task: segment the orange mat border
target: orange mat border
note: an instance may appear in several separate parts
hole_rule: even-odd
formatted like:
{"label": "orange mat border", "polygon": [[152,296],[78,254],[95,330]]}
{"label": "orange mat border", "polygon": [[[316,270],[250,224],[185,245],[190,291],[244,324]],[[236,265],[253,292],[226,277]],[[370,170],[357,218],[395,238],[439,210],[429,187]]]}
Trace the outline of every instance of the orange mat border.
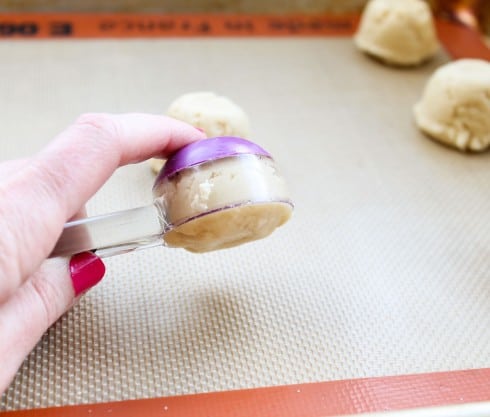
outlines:
{"label": "orange mat border", "polygon": [[[123,14],[28,13],[0,14],[0,39],[70,39],[74,38],[85,39],[103,38],[108,39],[186,37],[278,37],[297,36],[301,37],[316,36],[351,36],[356,30],[359,20],[359,14],[333,15],[329,14],[295,15],[205,14]],[[478,58],[490,60],[490,50],[479,33],[459,23],[437,19],[437,30],[442,43],[453,58]]]}
{"label": "orange mat border", "polygon": [[6,417],[133,417],[137,416],[154,417],[174,417],[178,416],[193,417],[322,417],[433,406],[453,405],[490,400],[490,368],[481,369],[346,380],[209,393],[188,395],[163,398],[143,399],[87,405],[81,405],[8,412],[1,414]]}
{"label": "orange mat border", "polygon": [[353,14],[341,15],[330,15],[326,14],[306,15],[297,14],[292,15],[208,14],[134,14],[84,13],[76,14],[54,13],[40,13],[24,14],[0,14],[0,38],[132,38],[187,37],[203,36],[208,37],[293,36],[351,35],[357,25],[359,17]]}

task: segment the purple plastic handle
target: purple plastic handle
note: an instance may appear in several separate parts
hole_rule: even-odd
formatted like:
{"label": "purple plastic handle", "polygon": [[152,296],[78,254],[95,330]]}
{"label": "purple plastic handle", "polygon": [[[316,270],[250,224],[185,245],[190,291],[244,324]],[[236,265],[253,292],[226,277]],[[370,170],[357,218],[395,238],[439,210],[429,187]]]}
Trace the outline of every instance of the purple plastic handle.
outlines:
{"label": "purple plastic handle", "polygon": [[162,180],[184,169],[206,162],[242,154],[253,154],[267,157],[272,159],[271,155],[261,147],[254,143],[244,139],[236,137],[215,137],[201,140],[190,144],[182,148],[169,157],[154,183],[157,184]]}

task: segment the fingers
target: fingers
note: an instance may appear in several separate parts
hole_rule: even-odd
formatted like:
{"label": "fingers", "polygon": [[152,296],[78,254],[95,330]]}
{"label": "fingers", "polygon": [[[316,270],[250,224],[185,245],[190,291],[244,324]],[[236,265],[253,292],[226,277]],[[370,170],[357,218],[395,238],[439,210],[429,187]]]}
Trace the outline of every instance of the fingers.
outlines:
{"label": "fingers", "polygon": [[110,176],[118,166],[139,162],[155,155],[167,155],[186,144],[205,137],[203,133],[187,124],[164,116],[141,114],[113,115],[101,114],[87,114],[79,118],[77,122],[60,135],[55,141],[38,156],[34,165],[36,182],[53,195],[51,200],[55,205],[64,209],[65,217],[71,217],[100,187]]}
{"label": "fingers", "polygon": [[46,330],[67,310],[72,306],[76,297],[100,281],[105,271],[103,264],[94,254],[85,253],[73,257],[69,264],[67,259],[58,258],[46,261],[37,273],[26,281],[0,308],[0,358],[9,358],[2,362],[2,369],[0,373],[0,393],[5,390],[25,358],[35,346]]}
{"label": "fingers", "polygon": [[84,116],[62,133],[45,149],[30,161],[24,169],[9,177],[0,184],[0,283],[0,302],[8,298],[24,279],[35,271],[52,249],[65,224],[102,185],[111,175],[118,166],[143,160],[155,155],[167,155],[185,144],[205,137],[203,133],[189,125],[164,116],[140,114],[114,115],[102,114],[89,114]]}

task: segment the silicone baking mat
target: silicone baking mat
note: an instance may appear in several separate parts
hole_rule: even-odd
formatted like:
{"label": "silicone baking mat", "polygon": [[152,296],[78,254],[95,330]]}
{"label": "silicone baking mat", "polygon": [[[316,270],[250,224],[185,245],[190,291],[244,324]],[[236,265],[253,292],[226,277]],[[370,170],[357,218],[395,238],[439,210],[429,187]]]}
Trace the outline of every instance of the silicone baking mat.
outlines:
{"label": "silicone baking mat", "polygon": [[[490,399],[488,369],[448,375],[449,380],[438,380],[438,390],[461,394],[438,402],[422,378],[415,381],[401,375],[485,368],[490,367],[490,182],[490,154],[465,155],[439,145],[423,136],[413,125],[411,110],[431,72],[450,58],[444,51],[424,67],[403,70],[385,67],[356,51],[349,37],[334,37],[297,30],[304,36],[291,36],[290,30],[274,38],[256,32],[257,37],[170,37],[84,40],[80,39],[1,41],[0,92],[1,158],[6,159],[34,153],[81,113],[89,111],[163,113],[174,98],[188,91],[212,90],[230,97],[245,109],[252,120],[252,139],[273,153],[290,185],[296,206],[293,219],[270,238],[238,248],[204,255],[190,254],[180,250],[158,248],[108,259],[107,278],[49,330],[24,364],[0,403],[1,410],[9,410],[208,393],[216,404],[226,403],[226,395],[238,395],[228,410],[242,410],[245,415],[287,415],[275,402],[265,401],[256,409],[247,393],[265,393],[274,388],[287,403],[307,383],[325,382],[308,397],[318,412],[290,415],[318,415],[379,410],[379,406],[323,410],[321,401],[353,403],[362,394],[327,396],[341,386],[328,381],[363,379],[397,374],[402,380],[382,379],[374,392],[396,393],[397,401],[381,407],[401,408],[405,398],[427,398],[404,406],[432,405]],[[153,178],[147,163],[121,168],[88,205],[92,215],[149,203]],[[192,415],[192,404],[202,404],[199,397],[175,397],[181,415]],[[453,49],[466,29],[450,30],[441,22],[439,31],[455,38],[448,45]],[[452,51],[455,56],[486,51],[476,42]],[[336,34],[350,34],[355,26],[336,25]],[[260,390],[228,394],[219,392],[253,388]],[[82,409],[110,413],[116,407]],[[163,398],[157,403],[159,412],[168,411]]]}

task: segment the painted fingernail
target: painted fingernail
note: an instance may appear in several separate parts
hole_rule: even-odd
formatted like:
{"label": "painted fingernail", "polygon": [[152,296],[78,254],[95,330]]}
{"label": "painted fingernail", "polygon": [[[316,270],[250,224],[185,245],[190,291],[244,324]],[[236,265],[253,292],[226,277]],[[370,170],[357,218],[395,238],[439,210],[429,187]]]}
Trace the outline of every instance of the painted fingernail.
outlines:
{"label": "painted fingernail", "polygon": [[105,265],[99,257],[90,252],[85,252],[73,256],[70,261],[69,265],[72,282],[75,294],[76,297],[86,291],[100,282],[105,273]]}

